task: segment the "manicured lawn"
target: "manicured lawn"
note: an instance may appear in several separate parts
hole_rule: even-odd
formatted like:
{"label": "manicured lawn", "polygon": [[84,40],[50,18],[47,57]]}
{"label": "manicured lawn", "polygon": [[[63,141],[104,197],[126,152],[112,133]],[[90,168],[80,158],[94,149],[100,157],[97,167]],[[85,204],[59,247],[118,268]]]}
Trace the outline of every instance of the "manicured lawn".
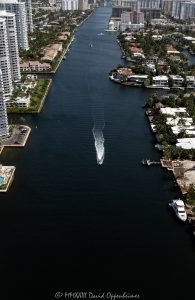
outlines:
{"label": "manicured lawn", "polygon": [[45,98],[45,94],[50,85],[51,79],[38,79],[38,82],[32,93],[30,104],[29,108],[10,108],[8,109],[8,113],[36,113],[40,112],[41,108]]}

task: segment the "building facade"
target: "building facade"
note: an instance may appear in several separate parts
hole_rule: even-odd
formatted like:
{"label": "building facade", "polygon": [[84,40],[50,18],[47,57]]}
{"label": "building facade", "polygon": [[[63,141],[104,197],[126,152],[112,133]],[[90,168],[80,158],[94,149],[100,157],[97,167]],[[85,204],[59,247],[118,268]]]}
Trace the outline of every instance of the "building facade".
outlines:
{"label": "building facade", "polygon": [[143,13],[134,11],[132,12],[123,12],[121,15],[120,31],[124,31],[128,29],[131,30],[139,30],[139,29],[144,27],[144,17]]}
{"label": "building facade", "polygon": [[78,0],[78,10],[83,10],[83,11],[88,9],[88,0]]}
{"label": "building facade", "polygon": [[63,11],[70,10],[78,10],[78,0],[62,0],[62,9]]}
{"label": "building facade", "polygon": [[181,20],[186,21],[190,19],[195,17],[195,1],[191,0],[192,1],[176,0],[164,0],[162,8],[164,13],[167,14],[176,19],[180,19]]}
{"label": "building facade", "polygon": [[156,9],[161,8],[161,0],[138,0],[140,8],[149,8]]}
{"label": "building facade", "polygon": [[5,96],[8,98],[11,96],[13,88],[12,82],[11,71],[10,59],[9,52],[9,48],[7,31],[6,20],[5,18],[0,18],[0,39],[1,43],[0,48],[0,66],[3,85],[4,95]]}
{"label": "building facade", "polygon": [[133,11],[131,12],[130,13],[130,22],[133,24],[144,24],[144,14],[141,12]]}
{"label": "building facade", "polygon": [[32,5],[31,0],[25,0],[26,11],[26,15],[27,21],[28,30],[31,34],[33,31],[33,25],[32,10]]}
{"label": "building facade", "polygon": [[12,81],[17,81],[21,79],[20,69],[19,60],[19,52],[18,47],[17,36],[16,27],[15,14],[6,12],[7,11],[0,11],[0,18],[4,18],[6,20],[7,38],[8,42],[9,56],[11,72]]}
{"label": "building facade", "polygon": [[8,137],[9,133],[8,120],[7,115],[7,111],[5,102],[4,91],[3,82],[3,78],[2,73],[0,68],[0,140],[4,138]]}
{"label": "building facade", "polygon": [[28,30],[26,12],[26,7],[25,2],[18,2],[18,0],[0,0],[0,10],[5,10],[8,12],[15,13],[16,20],[16,24],[17,34],[18,44],[19,48],[26,50],[30,49],[29,48],[28,39]]}

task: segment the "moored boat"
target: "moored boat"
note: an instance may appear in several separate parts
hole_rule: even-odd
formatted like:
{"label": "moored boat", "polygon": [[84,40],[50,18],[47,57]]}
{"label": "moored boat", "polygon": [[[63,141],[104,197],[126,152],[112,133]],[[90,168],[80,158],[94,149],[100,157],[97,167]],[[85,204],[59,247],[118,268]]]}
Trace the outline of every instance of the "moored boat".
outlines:
{"label": "moored boat", "polygon": [[185,208],[185,206],[183,200],[179,199],[174,199],[176,200],[172,200],[169,204],[169,207],[170,205],[173,209],[177,217],[182,221],[186,221],[187,219],[187,214]]}

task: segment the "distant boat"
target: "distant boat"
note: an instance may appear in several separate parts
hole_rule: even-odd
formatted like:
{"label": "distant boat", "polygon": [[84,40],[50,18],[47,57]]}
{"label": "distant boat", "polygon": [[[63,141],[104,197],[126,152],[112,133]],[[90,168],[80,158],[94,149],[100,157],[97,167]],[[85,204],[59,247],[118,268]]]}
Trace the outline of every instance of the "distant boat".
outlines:
{"label": "distant boat", "polygon": [[91,42],[89,45],[92,49],[93,45]]}
{"label": "distant boat", "polygon": [[63,59],[64,61],[66,58],[66,56],[64,56]]}
{"label": "distant boat", "polygon": [[101,32],[102,33],[97,34],[100,36],[103,36],[105,34]]}

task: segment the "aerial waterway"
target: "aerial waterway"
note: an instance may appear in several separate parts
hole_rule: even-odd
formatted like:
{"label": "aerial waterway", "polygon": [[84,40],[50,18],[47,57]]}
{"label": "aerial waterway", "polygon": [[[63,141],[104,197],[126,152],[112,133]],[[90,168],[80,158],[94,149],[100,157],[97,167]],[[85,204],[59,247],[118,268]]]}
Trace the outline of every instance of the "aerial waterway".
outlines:
{"label": "aerial waterway", "polygon": [[[150,130],[143,106],[148,95],[154,91],[126,87],[115,84],[108,79],[109,71],[122,63],[120,49],[116,41],[116,33],[103,31],[107,28],[112,8],[103,7],[97,9],[76,32],[76,38],[71,47],[71,51],[54,76],[52,86],[41,115],[25,115],[25,123],[31,126],[32,131],[25,149],[5,149],[1,156],[1,163],[5,165],[16,165],[15,177],[10,191],[4,195],[0,194],[0,236],[1,240],[0,255],[1,299],[6,300],[18,299],[22,300],[71,299],[69,292],[90,292],[96,295],[105,292],[105,300],[108,292],[120,295],[127,294],[133,299],[148,300],[194,300],[195,256],[195,241],[187,225],[179,222],[167,205],[171,200],[182,196],[174,185],[172,174],[161,168],[145,168],[140,161],[146,157],[158,162],[161,154],[153,147],[156,142]],[[102,165],[98,168],[93,128],[97,128],[100,153],[100,158],[105,147],[105,157]],[[17,122],[21,116],[11,116],[11,123]]]}

